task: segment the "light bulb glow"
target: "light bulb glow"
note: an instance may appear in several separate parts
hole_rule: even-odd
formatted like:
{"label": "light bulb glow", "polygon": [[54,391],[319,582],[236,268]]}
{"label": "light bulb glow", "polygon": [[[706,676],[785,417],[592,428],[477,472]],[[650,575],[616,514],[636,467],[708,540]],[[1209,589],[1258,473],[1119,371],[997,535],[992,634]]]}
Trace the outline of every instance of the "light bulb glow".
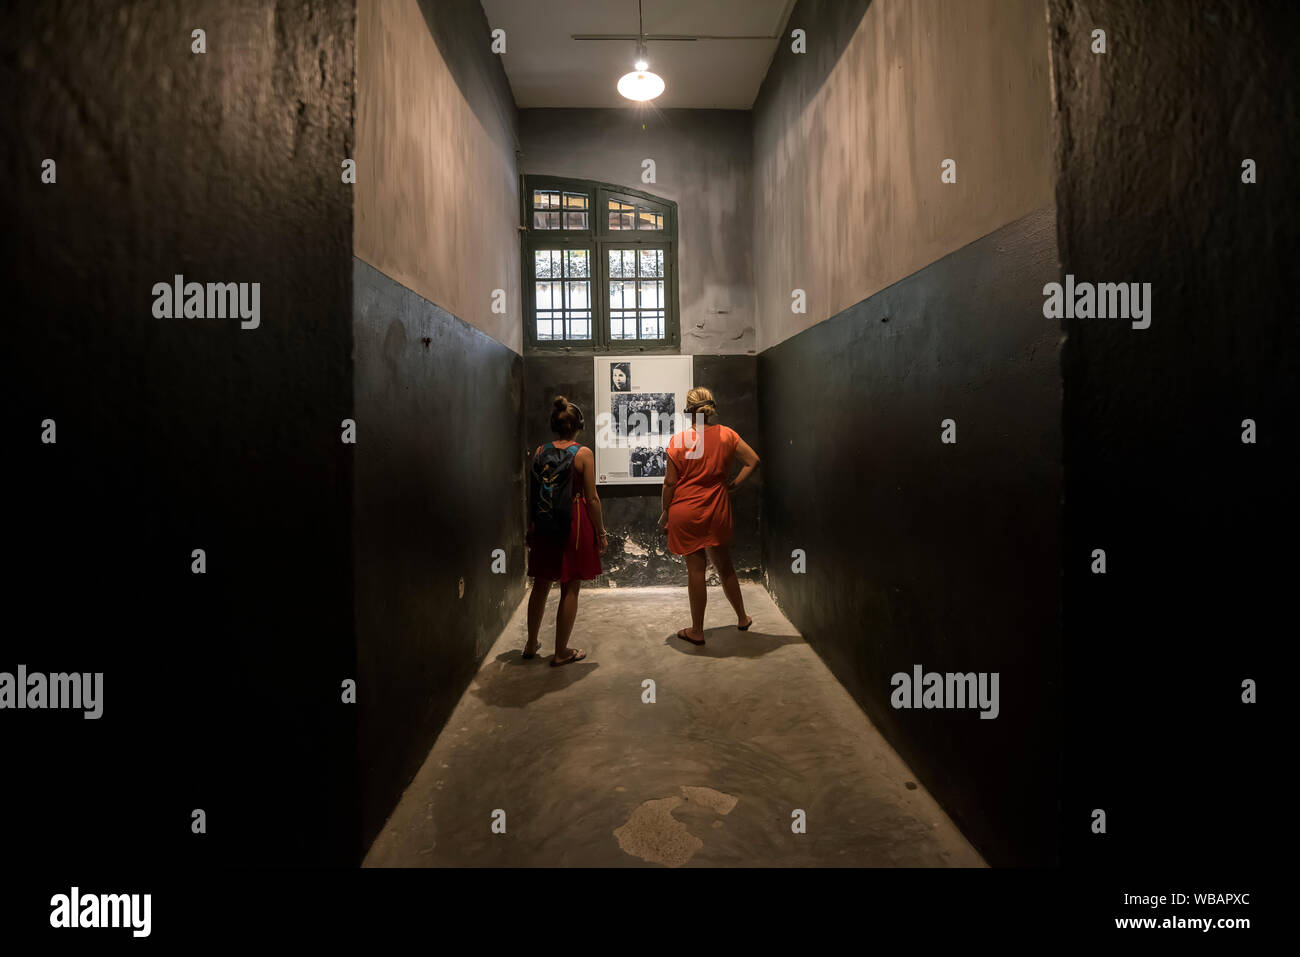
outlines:
{"label": "light bulb glow", "polygon": [[636,71],[646,71],[648,68],[648,64],[645,59],[641,58],[634,63],[634,67]]}
{"label": "light bulb glow", "polygon": [[617,88],[619,93],[630,100],[643,102],[651,100],[663,93],[665,86],[664,80],[654,73],[642,70],[623,75],[618,81]]}

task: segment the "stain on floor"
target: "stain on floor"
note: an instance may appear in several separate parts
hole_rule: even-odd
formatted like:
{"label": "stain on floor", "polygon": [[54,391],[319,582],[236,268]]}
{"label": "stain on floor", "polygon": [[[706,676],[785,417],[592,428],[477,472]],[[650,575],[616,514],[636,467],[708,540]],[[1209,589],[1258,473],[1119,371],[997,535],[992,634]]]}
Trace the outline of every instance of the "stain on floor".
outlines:
{"label": "stain on floor", "polygon": [[[685,823],[674,816],[674,811],[690,802],[720,815],[727,815],[739,803],[737,798],[707,787],[681,786],[682,795],[647,801],[635,808],[625,824],[613,831],[620,848],[626,853],[651,863],[674,867],[684,865],[705,843],[690,832]],[[721,827],[722,821],[713,821],[711,827]]]}

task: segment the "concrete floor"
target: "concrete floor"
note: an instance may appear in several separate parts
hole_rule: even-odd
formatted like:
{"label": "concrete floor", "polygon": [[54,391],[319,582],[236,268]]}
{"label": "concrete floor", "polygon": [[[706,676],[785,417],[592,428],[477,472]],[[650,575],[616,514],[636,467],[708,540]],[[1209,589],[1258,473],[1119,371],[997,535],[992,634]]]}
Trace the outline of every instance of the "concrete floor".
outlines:
{"label": "concrete floor", "polygon": [[[365,859],[366,866],[984,866],[983,861],[782,614],[761,585],[745,584],[744,600],[755,625],[742,634],[719,588],[709,588],[705,647],[690,646],[670,635],[690,621],[686,588],[585,589],[571,645],[588,650],[586,661],[551,669],[556,588],[543,625],[541,655],[528,662],[520,657],[526,637],[526,604],[517,609]],[[792,833],[792,811],[805,811],[807,833]],[[655,703],[642,703],[646,678],[655,681]],[[505,834],[492,832],[496,811],[504,811]]]}

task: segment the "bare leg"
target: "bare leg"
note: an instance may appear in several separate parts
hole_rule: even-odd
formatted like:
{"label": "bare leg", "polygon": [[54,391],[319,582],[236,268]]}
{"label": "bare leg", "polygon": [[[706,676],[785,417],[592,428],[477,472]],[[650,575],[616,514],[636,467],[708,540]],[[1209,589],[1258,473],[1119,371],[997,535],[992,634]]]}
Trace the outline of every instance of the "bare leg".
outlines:
{"label": "bare leg", "polygon": [[746,613],[739,583],[731,558],[729,545],[709,547],[708,555],[719,575],[724,594],[737,614],[737,626],[745,627],[753,621]]}
{"label": "bare leg", "polygon": [[555,660],[560,661],[582,654],[582,649],[568,649],[568,642],[576,618],[581,581],[561,582],[561,595],[557,617]]}
{"label": "bare leg", "polygon": [[692,621],[692,626],[688,629],[683,629],[695,642],[701,643],[705,640],[703,627],[707,596],[706,584],[707,558],[705,550],[701,549],[685,556],[688,573],[688,592]]}
{"label": "bare leg", "polygon": [[530,594],[527,615],[528,638],[523,654],[536,654],[539,643],[539,633],[547,599],[552,580],[536,577]]}

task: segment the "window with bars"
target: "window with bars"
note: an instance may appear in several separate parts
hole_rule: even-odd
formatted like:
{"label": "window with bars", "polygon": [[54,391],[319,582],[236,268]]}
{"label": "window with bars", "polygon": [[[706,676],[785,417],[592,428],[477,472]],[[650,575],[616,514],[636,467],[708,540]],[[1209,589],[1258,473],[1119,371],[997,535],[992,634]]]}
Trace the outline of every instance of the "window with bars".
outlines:
{"label": "window with bars", "polygon": [[534,288],[537,337],[539,341],[564,340],[589,340],[591,336],[591,273],[590,250],[578,248],[534,249]]}
{"label": "window with bars", "polygon": [[607,248],[610,340],[642,339],[647,340],[662,340],[665,335],[664,310],[664,250],[660,248]]}
{"label": "window with bars", "polygon": [[522,212],[526,342],[531,351],[676,351],[679,345],[675,265],[676,205],[636,190],[601,183],[532,176],[526,177]]}

